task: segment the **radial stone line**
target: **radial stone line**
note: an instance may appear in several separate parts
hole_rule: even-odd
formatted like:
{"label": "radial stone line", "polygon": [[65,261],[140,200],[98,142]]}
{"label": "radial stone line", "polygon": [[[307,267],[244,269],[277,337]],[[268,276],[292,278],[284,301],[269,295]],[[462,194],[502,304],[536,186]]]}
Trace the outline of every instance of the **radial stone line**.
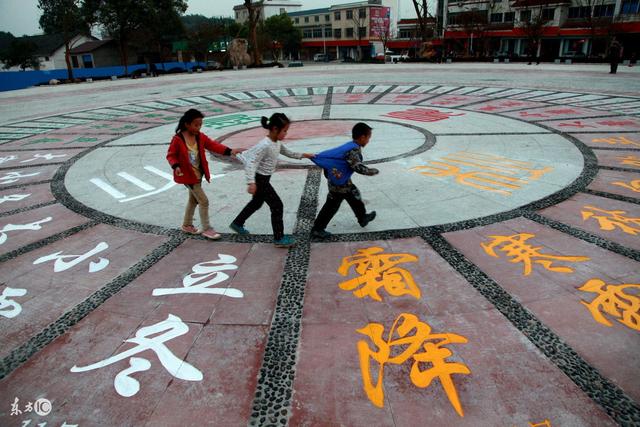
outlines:
{"label": "radial stone line", "polygon": [[310,256],[310,245],[309,234],[317,207],[318,191],[321,175],[317,168],[308,172],[307,178],[298,211],[295,232],[297,245],[289,250],[278,295],[274,314],[269,333],[262,364],[259,373],[257,388],[252,407],[252,412],[249,425],[286,425],[289,419],[296,360],[296,356],[300,333],[304,295]]}

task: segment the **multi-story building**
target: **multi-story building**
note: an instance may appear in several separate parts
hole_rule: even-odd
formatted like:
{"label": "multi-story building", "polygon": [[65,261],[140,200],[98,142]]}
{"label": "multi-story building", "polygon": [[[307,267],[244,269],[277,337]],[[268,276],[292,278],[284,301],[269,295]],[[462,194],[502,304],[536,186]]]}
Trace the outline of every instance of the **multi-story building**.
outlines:
{"label": "multi-story building", "polygon": [[546,61],[561,58],[605,58],[611,38],[615,36],[623,45],[623,57],[633,59],[638,55],[640,46],[640,0],[440,0],[438,21],[443,23],[441,35],[448,52],[453,51],[460,55],[479,56],[492,55],[510,57],[537,56]]}
{"label": "multi-story building", "polygon": [[[263,3],[256,3],[257,12],[260,20],[265,20],[272,16],[294,12],[300,10],[302,6],[300,2],[289,0],[263,0]],[[248,21],[248,12],[244,4],[241,4],[233,7],[236,22],[243,24]]]}
{"label": "multi-story building", "polygon": [[395,34],[398,6],[398,0],[368,0],[356,2],[332,5],[326,8],[299,11],[288,13],[295,25],[301,29],[303,35],[301,57],[308,59],[312,58],[316,53],[325,53],[332,59],[350,59],[367,58],[383,53],[383,38],[389,38]]}

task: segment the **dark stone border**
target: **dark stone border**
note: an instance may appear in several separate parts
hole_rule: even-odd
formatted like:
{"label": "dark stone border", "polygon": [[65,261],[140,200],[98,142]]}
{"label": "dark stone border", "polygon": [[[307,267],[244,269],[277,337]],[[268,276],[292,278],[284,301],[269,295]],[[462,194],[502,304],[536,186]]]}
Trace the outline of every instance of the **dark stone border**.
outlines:
{"label": "dark stone border", "polygon": [[311,170],[308,174],[298,211],[295,233],[297,245],[289,250],[280,287],[278,293],[276,305],[260,370],[249,425],[286,425],[290,416],[293,385],[301,325],[303,305],[310,255],[309,233],[316,213],[318,193],[321,175],[319,170]]}

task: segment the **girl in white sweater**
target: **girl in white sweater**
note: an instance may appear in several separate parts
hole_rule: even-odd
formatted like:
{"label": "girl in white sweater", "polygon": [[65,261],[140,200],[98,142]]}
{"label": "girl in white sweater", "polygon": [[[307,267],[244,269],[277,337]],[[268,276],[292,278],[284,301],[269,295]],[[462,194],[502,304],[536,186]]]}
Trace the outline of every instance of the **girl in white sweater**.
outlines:
{"label": "girl in white sweater", "polygon": [[262,116],[261,123],[263,128],[268,129],[268,135],[255,146],[238,156],[244,163],[248,187],[247,191],[254,196],[251,200],[231,223],[230,228],[239,234],[246,234],[250,233],[244,226],[246,220],[266,202],[271,210],[271,220],[274,236],[274,244],[278,247],[290,247],[296,245],[293,237],[284,235],[283,216],[283,203],[269,181],[276,169],[278,155],[282,154],[288,157],[297,159],[306,158],[312,158],[313,154],[292,152],[283,145],[281,141],[286,137],[290,124],[290,120],[285,114],[275,113],[268,119]]}

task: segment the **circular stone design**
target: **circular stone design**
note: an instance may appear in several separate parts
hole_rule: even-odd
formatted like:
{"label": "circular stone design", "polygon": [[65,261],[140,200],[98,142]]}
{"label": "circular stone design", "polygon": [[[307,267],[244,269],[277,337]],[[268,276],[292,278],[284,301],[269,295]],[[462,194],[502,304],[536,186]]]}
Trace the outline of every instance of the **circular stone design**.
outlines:
{"label": "circular stone design", "polygon": [[[581,152],[571,141],[540,126],[507,117],[451,108],[377,104],[353,105],[331,105],[329,119],[323,106],[289,107],[245,111],[206,117],[201,131],[233,147],[248,148],[264,137],[266,131],[259,126],[260,117],[277,111],[286,113],[293,121],[286,143],[295,152],[318,152],[349,141],[351,127],[358,121],[365,121],[375,128],[370,143],[363,151],[365,159],[381,171],[376,177],[354,176],[353,181],[358,185],[368,209],[377,211],[379,217],[365,229],[358,227],[348,206],[342,208],[330,224],[329,231],[340,233],[402,229],[445,224],[474,219],[512,210],[560,191],[578,178],[582,172],[584,160]],[[165,161],[166,149],[176,127],[173,122],[112,141],[75,162],[66,175],[65,185],[70,194],[86,206],[121,218],[175,229],[181,222],[187,196],[186,189],[173,183],[170,169]],[[213,226],[224,232],[230,232],[227,226],[251,197],[247,194],[243,168],[239,162],[212,157],[210,167],[213,175],[211,184],[203,185],[210,199],[210,215]],[[308,160],[295,160],[282,157],[281,167],[272,180],[285,205],[285,230],[290,233],[295,225],[297,208],[303,192],[307,173],[300,165],[312,165]],[[269,210],[265,208],[256,213],[246,225],[252,233],[271,233]],[[321,183],[319,204],[323,203],[327,193],[326,184]]]}

